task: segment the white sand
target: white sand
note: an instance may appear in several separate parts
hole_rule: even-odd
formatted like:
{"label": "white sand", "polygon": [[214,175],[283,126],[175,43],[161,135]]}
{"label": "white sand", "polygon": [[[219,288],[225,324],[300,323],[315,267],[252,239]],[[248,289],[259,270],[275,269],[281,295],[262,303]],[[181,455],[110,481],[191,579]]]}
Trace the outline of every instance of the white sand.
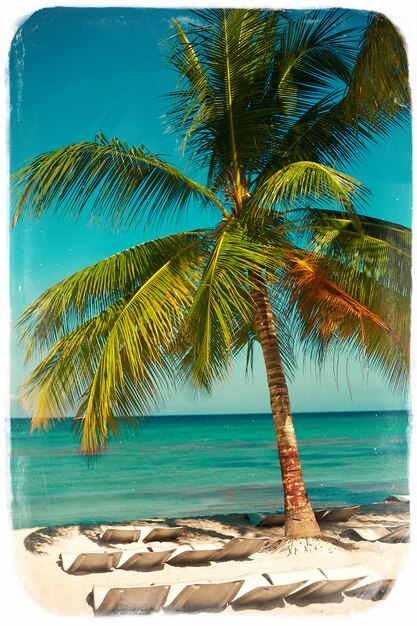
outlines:
{"label": "white sand", "polygon": [[[229,539],[236,536],[268,536],[272,541],[262,552],[256,553],[246,560],[212,563],[203,566],[181,567],[166,565],[160,570],[148,572],[115,570],[111,572],[71,575],[62,570],[59,563],[59,553],[104,550],[113,547],[131,549],[139,544],[99,544],[98,539],[100,524],[46,528],[20,529],[14,531],[14,569],[20,585],[39,607],[49,613],[64,616],[94,616],[90,594],[94,585],[122,586],[138,584],[184,582],[207,579],[213,580],[239,577],[246,574],[281,572],[313,567],[335,567],[362,563],[373,569],[383,578],[398,578],[401,586],[401,572],[411,544],[391,544],[375,542],[343,540],[353,549],[345,549],[331,543],[303,545],[290,552],[279,545],[283,535],[283,528],[253,528],[242,514],[201,518],[126,520],[127,524],[166,523],[171,526],[184,525],[188,529],[176,542],[191,544]],[[347,615],[371,611],[389,601],[389,595],[387,599],[376,601],[344,597],[342,601],[312,601],[306,606],[286,603],[267,611],[255,610],[238,611],[229,606],[221,615],[221,621],[238,617],[240,622],[248,615],[265,619],[268,615],[299,616]],[[347,523],[329,524],[323,527],[324,534],[334,538],[345,528],[354,526],[381,525],[389,527],[409,522],[409,507],[402,503],[382,503],[365,506]],[[220,619],[215,614],[211,619]]]}

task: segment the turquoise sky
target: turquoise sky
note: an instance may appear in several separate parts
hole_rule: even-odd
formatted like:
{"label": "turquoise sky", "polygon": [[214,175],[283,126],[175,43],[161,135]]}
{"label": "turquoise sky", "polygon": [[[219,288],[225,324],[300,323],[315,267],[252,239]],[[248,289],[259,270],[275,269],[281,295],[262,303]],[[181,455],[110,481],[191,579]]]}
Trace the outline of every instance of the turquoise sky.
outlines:
{"label": "turquoise sky", "polygon": [[[137,144],[145,144],[150,150],[166,156],[173,163],[184,166],[178,154],[175,136],[166,134],[161,118],[168,101],[164,97],[174,86],[175,78],[165,67],[161,41],[167,38],[170,14],[183,15],[185,11],[116,8],[112,9],[52,8],[36,12],[19,29],[11,47],[10,82],[11,104],[10,140],[11,171],[15,171],[26,159],[69,143],[92,139],[99,132]],[[159,230],[133,231],[124,234],[89,228],[82,222],[65,222],[59,218],[47,217],[37,223],[22,221],[11,234],[11,295],[12,321],[41,292],[74,271],[121,250],[157,235],[211,224],[209,218],[195,214],[191,210],[186,220],[176,224],[164,224]],[[378,146],[372,146],[363,165],[349,169],[350,173],[371,189],[373,195],[368,210],[369,214],[411,226],[411,128],[396,130]],[[339,387],[335,383],[330,367],[320,382],[308,371],[301,370],[290,388],[293,410],[299,411],[383,409],[407,407],[407,397],[395,398],[375,372],[363,372],[352,361],[349,365],[350,392],[344,373],[346,364],[341,362]],[[270,409],[261,354],[257,352],[254,380],[245,378],[243,363],[237,363],[231,382],[219,388],[211,399],[176,396],[167,402],[164,413],[233,412],[265,412]],[[23,365],[23,354],[13,333],[11,373],[12,416],[22,415],[22,410],[16,401],[17,389],[30,369]]]}

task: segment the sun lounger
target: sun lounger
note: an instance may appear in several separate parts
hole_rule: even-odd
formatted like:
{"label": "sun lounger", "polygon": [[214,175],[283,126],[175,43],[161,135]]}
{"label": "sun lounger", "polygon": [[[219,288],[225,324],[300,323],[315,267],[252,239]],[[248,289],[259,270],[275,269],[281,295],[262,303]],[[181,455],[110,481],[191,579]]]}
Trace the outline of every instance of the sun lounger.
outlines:
{"label": "sun lounger", "polygon": [[369,527],[360,527],[348,528],[341,532],[339,536],[342,538],[347,538],[358,541],[362,540],[374,542],[376,541],[380,541],[388,543],[397,543],[408,542],[410,533],[408,525],[390,529],[383,526],[374,525]]}
{"label": "sun lounger", "polygon": [[232,602],[232,605],[236,608],[257,608],[280,600],[294,592],[306,583],[307,581],[303,575],[295,580],[288,580],[287,574],[276,574],[274,585],[266,574],[260,575],[253,574],[245,577],[244,582]]}
{"label": "sun lounger", "polygon": [[95,552],[73,553],[64,553],[60,554],[61,565],[63,570],[72,574],[80,572],[107,572],[112,570],[117,566],[123,551],[113,551],[111,552]]}
{"label": "sun lounger", "polygon": [[168,550],[164,548],[154,548],[156,549],[132,550],[123,550],[116,569],[120,569],[142,571],[155,568],[164,564],[175,551],[175,547]]}
{"label": "sun lounger", "polygon": [[370,600],[378,600],[384,598],[392,589],[396,581],[395,579],[381,579],[377,574],[366,578],[344,592],[344,595],[351,597],[355,597]]}
{"label": "sun lounger", "polygon": [[[283,526],[285,523],[285,513],[274,513],[266,515],[259,513],[249,513],[248,516],[250,522],[253,526],[262,527],[270,527]],[[314,513],[316,520],[320,520],[326,512],[326,509],[314,511]]]}
{"label": "sun lounger", "polygon": [[319,568],[315,569],[308,569],[291,572],[282,573],[265,573],[264,576],[275,586],[294,583],[298,583],[294,590],[283,591],[283,597],[292,600],[311,598],[320,598],[342,593],[363,579],[368,575],[370,570],[362,566],[355,566],[354,567],[323,569]]}
{"label": "sun lounger", "polygon": [[410,502],[410,496],[408,495],[392,495],[384,499],[384,502],[394,501],[401,502]]}
{"label": "sun lounger", "polygon": [[260,513],[252,513],[248,515],[250,523],[254,526],[263,527],[269,527],[280,526],[284,525],[285,521],[285,514],[274,514],[264,515]]}
{"label": "sun lounger", "polygon": [[388,533],[388,529],[383,526],[374,525],[367,527],[356,527],[348,528],[339,533],[339,537],[352,539],[358,541],[358,540],[373,541],[378,541],[382,537]]}
{"label": "sun lounger", "polygon": [[236,537],[225,544],[211,559],[212,561],[233,560],[245,559],[256,552],[268,542],[271,538],[265,537],[248,538],[244,537]]}
{"label": "sun lounger", "polygon": [[204,611],[219,611],[223,609],[233,600],[243,583],[243,579],[239,580],[230,581],[212,582],[207,580],[190,583],[179,583],[171,585],[164,607],[165,611],[195,612]]}
{"label": "sun lounger", "polygon": [[386,535],[380,538],[379,541],[386,543],[406,543],[410,541],[410,527],[407,525],[389,531]]}
{"label": "sun lounger", "polygon": [[100,542],[113,543],[130,543],[139,541],[140,535],[140,529],[134,526],[129,526],[113,527],[101,526],[101,532],[99,538]]}
{"label": "sun lounger", "polygon": [[345,567],[329,568],[319,568],[321,572],[326,578],[326,582],[311,594],[315,597],[324,597],[342,593],[350,589],[355,585],[362,581],[369,576],[372,571],[366,566],[359,564]]}
{"label": "sun lounger", "polygon": [[324,569],[314,568],[285,572],[277,572],[246,576],[242,585],[231,603],[235,608],[242,608],[257,607],[284,599],[291,600],[310,598],[320,598],[341,593],[361,583],[363,589],[377,580],[376,574],[364,565],[355,565],[349,567]]}
{"label": "sun lounger", "polygon": [[212,542],[214,543],[201,544],[197,544],[194,546],[186,545],[182,545],[177,548],[167,561],[169,565],[176,565],[187,566],[198,565],[206,562],[208,563],[219,551],[224,546],[224,542]]}
{"label": "sun lounger", "polygon": [[179,537],[184,531],[186,527],[176,527],[158,526],[145,525],[141,526],[131,526],[111,527],[101,526],[100,541],[110,543],[127,543],[141,541],[146,543],[156,541],[162,542],[173,541]]}
{"label": "sun lounger", "polygon": [[[395,581],[392,579],[383,579],[373,570],[365,565],[359,564],[345,569],[352,574],[356,574],[362,578],[353,585],[343,591],[344,595],[351,597],[355,597],[374,600],[382,598],[392,587]],[[324,570],[328,575],[328,570]]]}
{"label": "sun lounger", "polygon": [[274,596],[267,594],[273,588],[269,581],[261,574],[246,575],[242,585],[232,601],[232,605],[240,608],[244,608],[262,603],[273,601]]}
{"label": "sun lounger", "polygon": [[326,510],[324,514],[320,518],[320,522],[326,523],[331,522],[347,522],[353,515],[359,511],[360,507],[359,505],[348,507],[342,507]]}
{"label": "sun lounger", "polygon": [[278,589],[282,589],[282,597],[288,597],[293,598],[311,594],[311,595],[318,589],[326,583],[326,576],[317,568],[306,569],[286,572],[269,572],[263,574],[270,583]]}
{"label": "sun lounger", "polygon": [[175,527],[153,526],[139,526],[140,534],[140,539],[145,543],[153,542],[157,541],[160,542],[173,541],[183,534],[185,527]]}
{"label": "sun lounger", "polygon": [[94,611],[98,613],[112,613],[135,612],[141,612],[146,613],[159,611],[165,602],[169,591],[170,585],[133,586],[117,587],[97,586],[93,586],[93,601]]}

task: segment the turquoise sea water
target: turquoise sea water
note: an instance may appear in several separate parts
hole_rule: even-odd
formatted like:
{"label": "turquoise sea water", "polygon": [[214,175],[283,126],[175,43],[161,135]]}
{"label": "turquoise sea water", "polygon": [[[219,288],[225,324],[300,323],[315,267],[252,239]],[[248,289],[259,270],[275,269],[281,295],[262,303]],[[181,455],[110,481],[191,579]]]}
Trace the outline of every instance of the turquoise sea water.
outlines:
{"label": "turquoise sea water", "polygon": [[[125,433],[97,460],[89,461],[80,455],[71,420],[66,420],[47,432],[29,434],[29,419],[11,419],[11,445],[12,521],[15,528],[83,522],[108,522],[154,517],[167,517],[260,511],[282,510],[283,498],[271,415],[242,415],[223,415],[172,416],[148,418],[133,432]],[[294,417],[305,481],[312,503],[317,507],[380,501],[391,493],[408,493],[407,458],[408,413],[404,411],[390,412],[336,413],[298,413]]]}

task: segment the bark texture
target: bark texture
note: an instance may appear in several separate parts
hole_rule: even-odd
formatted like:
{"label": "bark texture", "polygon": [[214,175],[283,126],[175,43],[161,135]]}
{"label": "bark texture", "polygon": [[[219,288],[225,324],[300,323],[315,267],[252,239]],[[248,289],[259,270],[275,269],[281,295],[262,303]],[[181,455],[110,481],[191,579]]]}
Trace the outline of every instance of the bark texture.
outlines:
{"label": "bark texture", "polygon": [[262,347],[266,368],[272,414],[278,449],[278,453],[283,485],[285,509],[285,535],[290,538],[309,537],[317,537],[322,534],[316,520],[306,491],[302,474],[289,397],[271,305],[267,295],[265,284],[258,280],[258,289],[252,291],[252,296],[255,302],[255,317],[258,335]]}

